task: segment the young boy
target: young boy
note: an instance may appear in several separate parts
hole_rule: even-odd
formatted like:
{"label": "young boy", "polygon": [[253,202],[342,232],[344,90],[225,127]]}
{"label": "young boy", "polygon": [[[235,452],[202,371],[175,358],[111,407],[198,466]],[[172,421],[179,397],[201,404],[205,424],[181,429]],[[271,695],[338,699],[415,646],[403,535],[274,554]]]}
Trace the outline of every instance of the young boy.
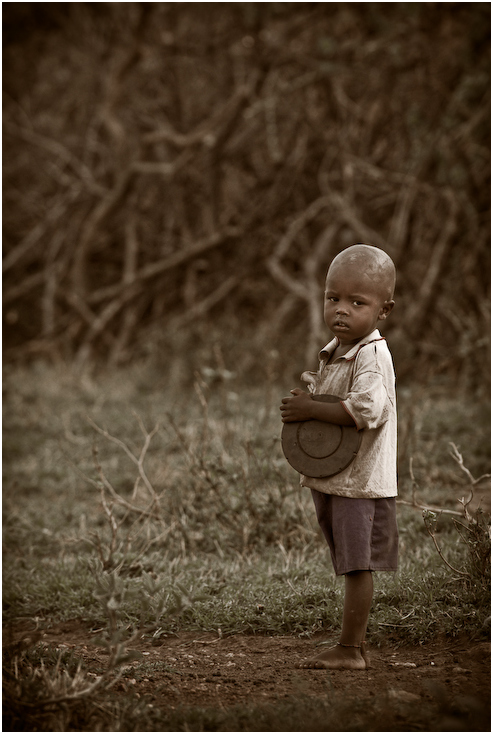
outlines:
{"label": "young boy", "polygon": [[[320,353],[320,365],[317,373],[303,373],[302,379],[309,384],[309,394],[297,388],[282,400],[281,409],[283,423],[314,419],[345,426],[354,426],[363,433],[360,448],[351,464],[335,476],[317,478],[301,475],[301,485],[311,489],[318,521],[329,546],[336,575],[345,575],[345,595],[341,634],[338,644],[299,666],[305,668],[364,669],[370,666],[364,643],[373,593],[373,571],[396,571],[398,538],[395,498],[397,494],[397,424],[394,369],[391,356],[385,340],[375,327],[389,316],[394,305],[395,267],[389,256],[377,247],[357,244],[343,250],[332,262],[327,273],[324,302],[324,321],[335,337]],[[327,393],[340,397],[340,402],[330,403],[312,400],[312,393]]]}

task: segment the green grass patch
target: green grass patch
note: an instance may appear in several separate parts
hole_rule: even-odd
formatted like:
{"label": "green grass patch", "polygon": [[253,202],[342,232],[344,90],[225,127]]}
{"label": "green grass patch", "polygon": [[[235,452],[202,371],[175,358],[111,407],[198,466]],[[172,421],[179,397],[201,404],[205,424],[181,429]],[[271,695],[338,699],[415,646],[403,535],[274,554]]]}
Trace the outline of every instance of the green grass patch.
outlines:
{"label": "green grass patch", "polygon": [[[96,578],[113,573],[126,588],[119,609],[127,624],[148,624],[161,609],[163,629],[222,629],[226,635],[237,631],[307,634],[337,627],[341,609],[341,583],[333,577],[328,553],[317,528],[308,491],[301,488],[281,452],[278,402],[284,388],[271,385],[234,393],[227,382],[210,383],[200,377],[193,391],[182,396],[164,386],[149,390],[156,378],[143,365],[114,374],[82,377],[40,364],[6,373],[4,409],[4,613],[9,620],[17,616],[56,619],[81,617],[100,623],[106,609],[95,596]],[[482,625],[488,585],[486,568],[474,570],[470,563],[474,548],[486,541],[488,517],[482,537],[459,536],[451,514],[440,517],[435,533],[446,560],[462,573],[454,574],[441,560],[418,510],[400,504],[400,572],[378,575],[372,631],[379,636],[386,624],[394,637],[426,639],[437,634]],[[401,449],[401,497],[411,501],[411,480],[406,467],[411,459],[420,502],[459,512],[458,498],[468,493],[467,477],[449,454],[450,442],[465,446],[464,461],[475,476],[488,472],[486,444],[486,408],[466,401],[431,390],[418,402],[406,391],[401,398],[401,422],[405,424]],[[187,609],[167,620],[177,587],[188,590]],[[140,586],[153,601],[144,607]]]}
{"label": "green grass patch", "polygon": [[[104,631],[102,638],[112,661],[107,674],[116,674],[126,655],[125,640],[142,628],[158,643],[182,631],[208,631],[224,636],[237,634],[314,636],[338,634],[343,607],[343,580],[334,576],[328,552],[315,521],[310,497],[281,453],[278,402],[287,389],[276,384],[232,390],[229,382],[198,377],[194,390],[183,393],[159,382],[151,367],[137,366],[117,373],[79,376],[64,370],[39,364],[6,372],[4,380],[3,543],[4,625],[31,618],[42,630],[57,621],[79,618]],[[434,388],[418,401],[410,391],[400,396],[400,498],[445,510],[432,516],[428,530],[419,508],[399,504],[400,568],[396,574],[377,574],[368,636],[372,644],[424,644],[442,635],[488,639],[490,611],[489,504],[478,515],[474,502],[487,493],[485,480],[476,484],[467,520],[457,499],[469,496],[471,480],[489,472],[487,408]],[[268,732],[276,716],[281,730],[327,730],[331,720],[340,721],[343,713],[328,694],[327,702],[280,702],[276,709],[266,706],[227,712],[196,709],[187,715],[186,730],[251,730],[255,723]],[[165,714],[127,697],[106,699],[100,711],[130,731],[144,716],[146,730],[178,731],[179,712]],[[83,699],[69,709],[75,720],[62,722],[68,731],[96,722],[97,715]],[[30,697],[42,679],[40,660],[31,660],[20,693]],[[459,448],[465,465],[461,467],[450,453],[451,442]],[[71,686],[84,686],[70,667]]]}

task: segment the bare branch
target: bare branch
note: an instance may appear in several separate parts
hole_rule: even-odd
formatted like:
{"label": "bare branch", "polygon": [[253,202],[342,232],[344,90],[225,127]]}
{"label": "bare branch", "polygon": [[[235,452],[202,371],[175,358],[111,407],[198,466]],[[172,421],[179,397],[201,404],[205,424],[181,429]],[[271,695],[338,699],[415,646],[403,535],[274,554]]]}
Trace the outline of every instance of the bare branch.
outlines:
{"label": "bare branch", "polygon": [[131,167],[135,172],[143,174],[152,174],[161,175],[167,178],[170,178],[186,165],[191,160],[192,156],[190,151],[186,150],[176,158],[173,162],[147,161],[138,160],[133,162]]}
{"label": "bare branch", "polygon": [[28,293],[35,288],[44,282],[45,278],[45,273],[41,271],[25,277],[18,285],[14,286],[1,295],[4,306],[5,305]]}
{"label": "bare branch", "polygon": [[266,265],[269,272],[274,279],[285,287],[292,294],[305,301],[309,301],[310,296],[305,285],[296,280],[286,271],[277,258],[271,257],[266,261]]}
{"label": "bare branch", "polygon": [[465,513],[458,511],[450,510],[432,507],[432,506],[422,504],[418,502],[416,493],[417,489],[417,484],[413,469],[413,457],[410,457],[409,464],[409,468],[412,485],[412,501],[408,501],[400,499],[395,500],[397,503],[413,507],[420,510],[441,514],[447,514],[459,517],[463,517]]}
{"label": "bare branch", "polygon": [[475,479],[470,471],[464,464],[462,455],[459,451],[457,446],[453,442],[449,442],[452,449],[449,453],[454,459],[465,473],[469,480],[471,485],[475,486],[482,481],[491,477],[491,474],[484,474],[479,477]]}
{"label": "bare branch", "polygon": [[446,195],[449,203],[449,213],[439,234],[417,296],[410,305],[406,314],[406,322],[414,333],[418,333],[424,320],[427,316],[437,281],[442,275],[443,264],[452,244],[457,227],[458,203],[453,193],[448,191]]}
{"label": "bare branch", "polygon": [[251,93],[256,82],[258,74],[254,73],[248,82],[238,87],[230,98],[216,109],[208,119],[198,125],[194,131],[184,134],[178,132],[169,124],[143,136],[143,143],[154,143],[164,141],[171,142],[175,147],[185,148],[200,144],[206,144],[209,148],[216,143],[216,131],[220,126],[225,124],[237,114],[239,108],[243,106],[245,101]]}
{"label": "bare branch", "polygon": [[94,178],[92,171],[74,154],[62,143],[47,136],[26,128],[19,128],[9,125],[7,131],[12,135],[17,136],[28,142],[42,148],[48,152],[59,158],[72,169],[91,192],[99,196],[104,195],[106,189],[99,183]]}
{"label": "bare branch", "polygon": [[422,504],[418,502],[412,501],[412,502],[400,499],[398,499],[395,501],[399,504],[410,506],[416,509],[424,511],[429,511],[437,513],[450,515],[458,517],[464,517],[464,513],[460,511],[456,511],[447,509],[438,508],[431,506]]}
{"label": "bare branch", "polygon": [[123,449],[123,450],[133,463],[138,467],[139,475],[152,498],[154,503],[158,503],[159,498],[147,476],[144,467],[144,461],[152,438],[160,428],[158,423],[150,433],[146,431],[140,418],[136,416],[145,437],[144,445],[138,457],[131,451],[125,442],[109,433],[109,432],[99,426],[88,416],[86,416],[87,421],[97,432],[111,442]]}
{"label": "bare branch", "polygon": [[390,250],[388,244],[379,232],[377,232],[363,222],[361,218],[355,210],[351,206],[343,196],[335,192],[331,192],[328,196],[333,204],[339,212],[348,227],[355,231],[356,235],[361,238],[364,242],[378,246],[386,250]]}
{"label": "bare branch", "polygon": [[195,304],[184,313],[177,316],[170,322],[172,329],[180,328],[198,318],[202,318],[206,313],[219,303],[237,286],[239,279],[235,276],[231,276],[224,281],[211,293],[199,302]]}
{"label": "bare branch", "polygon": [[55,204],[47,213],[40,223],[34,226],[18,245],[8,252],[3,261],[2,265],[2,269],[4,273],[6,272],[21,260],[32,248],[38,244],[41,238],[52,225],[58,222],[67,212],[68,206],[72,203],[71,199],[67,200],[62,200]]}
{"label": "bare branch", "polygon": [[[135,280],[136,276],[139,248],[139,240],[137,234],[137,219],[134,212],[129,212],[128,221],[125,228],[124,253],[124,259],[122,277],[122,285],[125,287],[132,284]],[[131,334],[136,325],[138,318],[138,310],[134,307],[125,309],[123,315],[121,328],[114,345],[110,357],[110,364],[117,364],[122,353],[131,336]]]}
{"label": "bare branch", "polygon": [[462,571],[454,567],[448,562],[444,556],[442,551],[436,539],[435,534],[429,525],[429,523],[425,521],[425,526],[429,535],[432,539],[436,549],[440,557],[447,567],[451,569],[453,572],[458,574],[462,576],[470,577],[470,574],[468,572]]}
{"label": "bare branch", "polygon": [[96,233],[102,222],[121,201],[128,189],[135,173],[131,166],[118,175],[115,185],[112,190],[106,193],[99,203],[93,210],[84,225],[78,245],[75,252],[72,270],[72,280],[74,289],[79,295],[84,296],[86,289],[86,262],[91,246],[93,245]]}
{"label": "bare branch", "polygon": [[[226,227],[223,231],[219,231],[198,241],[192,245],[163,259],[145,266],[135,273],[134,284],[144,281],[176,267],[201,254],[222,244],[232,238],[237,238],[242,234],[242,230],[237,227]],[[98,303],[121,293],[122,289],[129,286],[119,283],[112,286],[102,288],[92,293],[88,298],[89,303]]]}

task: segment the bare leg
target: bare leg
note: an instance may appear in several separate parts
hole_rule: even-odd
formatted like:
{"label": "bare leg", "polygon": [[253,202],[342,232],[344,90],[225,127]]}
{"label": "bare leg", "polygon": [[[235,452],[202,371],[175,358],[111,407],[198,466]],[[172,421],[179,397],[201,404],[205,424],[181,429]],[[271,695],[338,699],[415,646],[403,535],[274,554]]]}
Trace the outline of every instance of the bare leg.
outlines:
{"label": "bare leg", "polygon": [[373,576],[371,571],[359,571],[350,573],[345,576],[345,595],[342,628],[340,640],[341,644],[356,645],[365,639],[369,614],[372,602],[373,594]]}
{"label": "bare leg", "polygon": [[367,624],[373,596],[373,580],[371,571],[356,571],[345,575],[345,593],[343,617],[340,643],[336,646],[329,649],[300,665],[301,668],[357,669],[365,669],[367,665],[366,653],[362,654],[361,643],[365,639]]}

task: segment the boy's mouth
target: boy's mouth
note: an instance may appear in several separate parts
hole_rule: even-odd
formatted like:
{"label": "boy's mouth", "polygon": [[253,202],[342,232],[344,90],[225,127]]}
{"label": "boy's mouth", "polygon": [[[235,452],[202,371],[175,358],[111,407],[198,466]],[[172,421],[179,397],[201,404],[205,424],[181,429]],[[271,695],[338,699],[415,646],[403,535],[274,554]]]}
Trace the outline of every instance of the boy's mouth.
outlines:
{"label": "boy's mouth", "polygon": [[334,323],[334,328],[337,329],[346,329],[350,328],[348,326],[345,322],[341,321],[337,321],[335,322]]}

